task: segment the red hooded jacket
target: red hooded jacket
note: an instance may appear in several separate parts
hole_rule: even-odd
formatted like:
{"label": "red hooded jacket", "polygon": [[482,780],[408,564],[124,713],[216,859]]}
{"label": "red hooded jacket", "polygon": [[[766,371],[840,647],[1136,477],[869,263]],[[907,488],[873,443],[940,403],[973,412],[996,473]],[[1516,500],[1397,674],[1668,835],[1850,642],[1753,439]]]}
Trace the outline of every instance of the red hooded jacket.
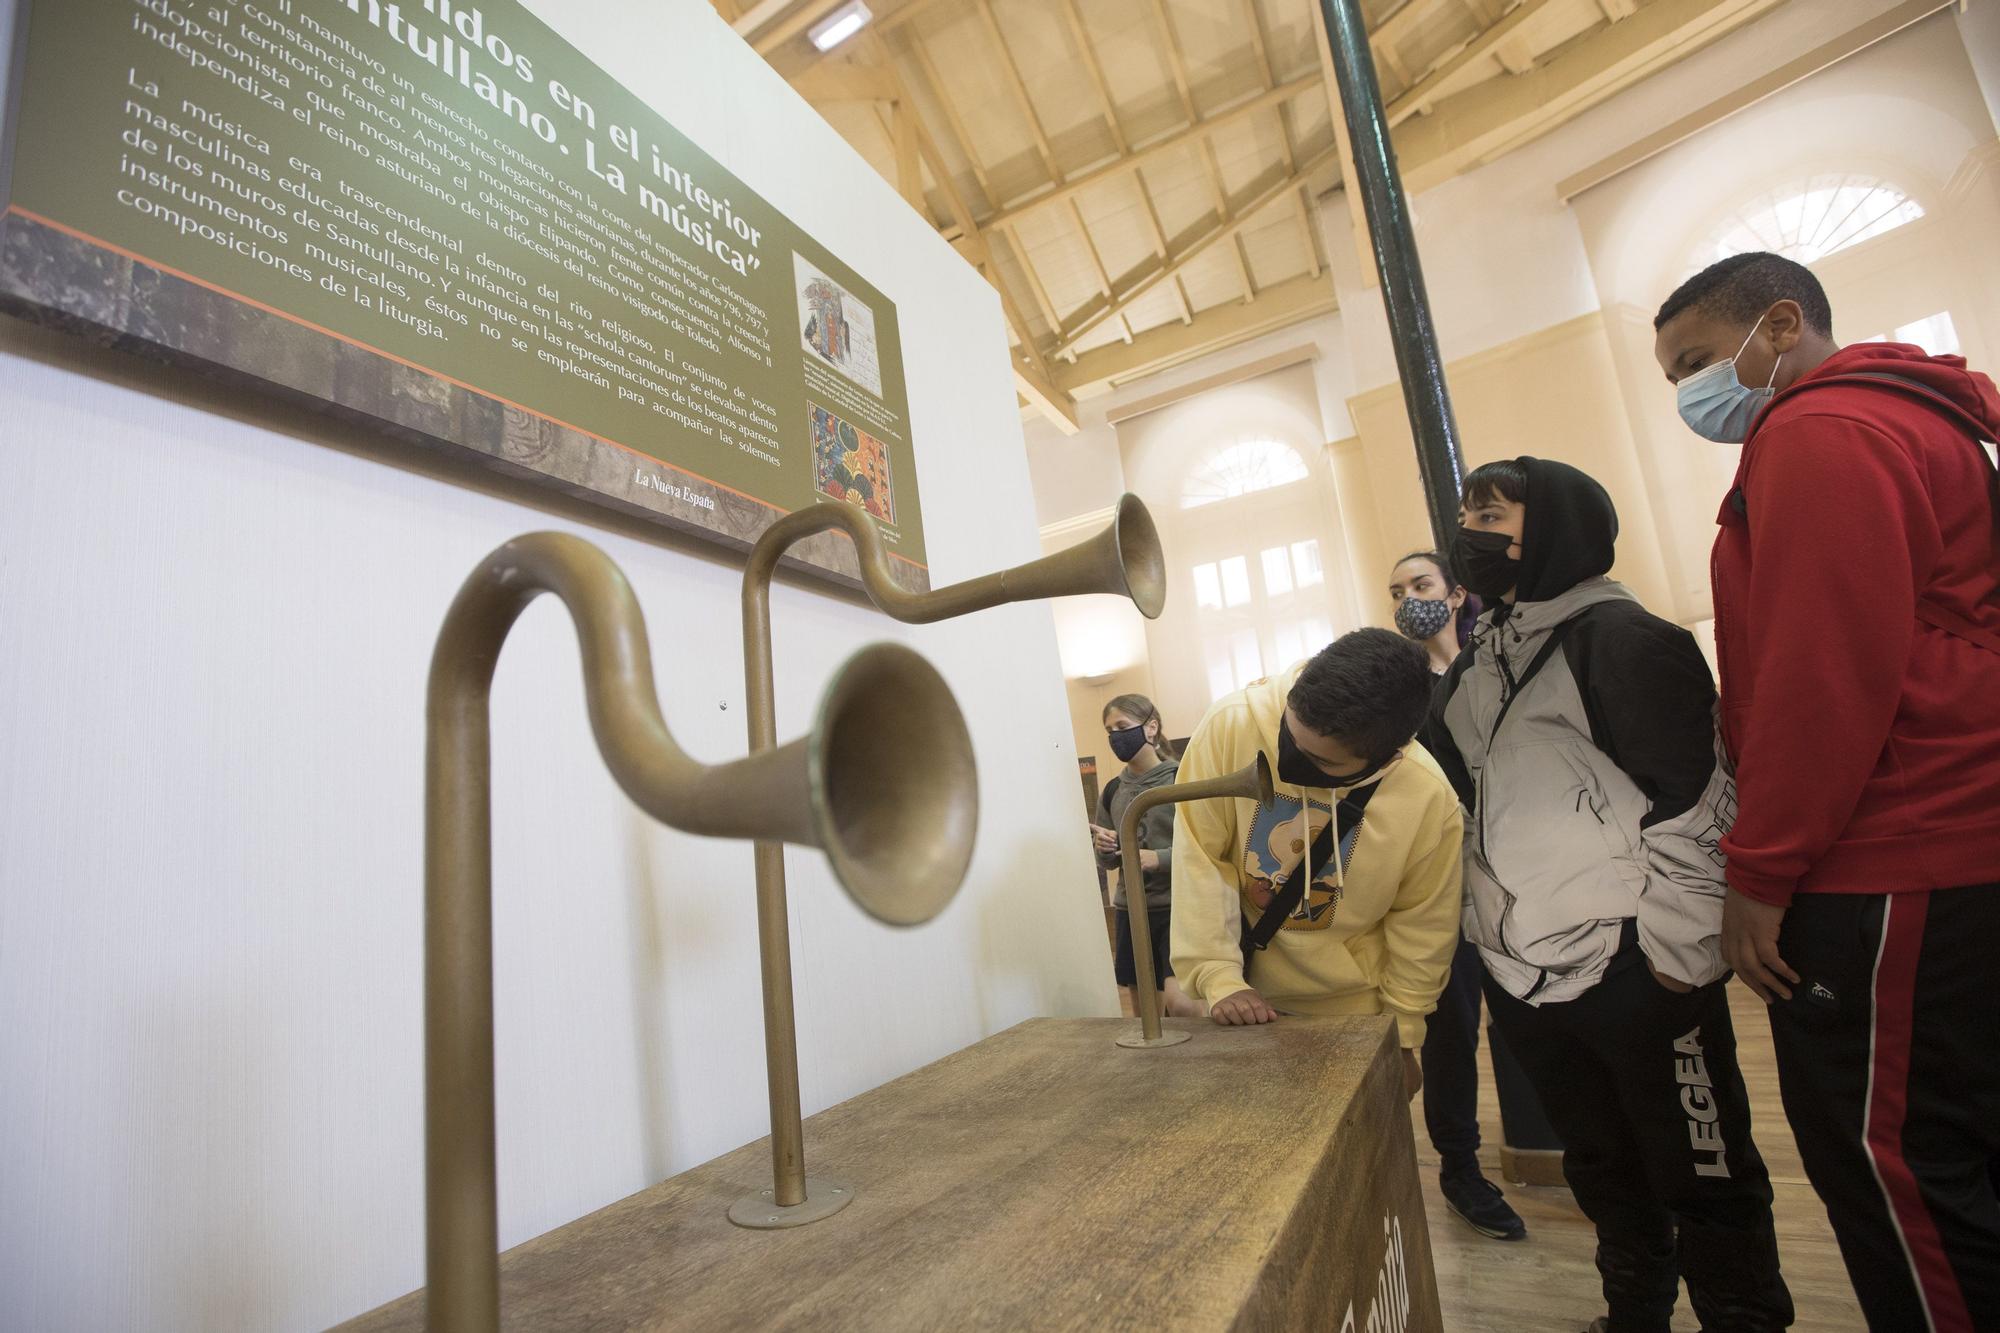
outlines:
{"label": "red hooded jacket", "polygon": [[[1956,356],[1931,357],[1913,345],[1870,343],[1846,347],[1772,400],[1751,428],[1712,556],[1723,739],[1737,767],[1740,814],[1723,844],[1731,887],[1763,902],[1785,905],[1797,891],[1878,893],[1940,889],[2000,881],[2000,648],[1968,638],[2000,635],[2000,559],[1992,497],[1993,471],[1971,431],[1991,440],[2000,424],[2000,393]],[[1858,374],[1899,376],[1949,400],[1948,407],[1906,387],[1841,378]],[[1962,625],[1955,634],[1925,622],[1940,612]]]}

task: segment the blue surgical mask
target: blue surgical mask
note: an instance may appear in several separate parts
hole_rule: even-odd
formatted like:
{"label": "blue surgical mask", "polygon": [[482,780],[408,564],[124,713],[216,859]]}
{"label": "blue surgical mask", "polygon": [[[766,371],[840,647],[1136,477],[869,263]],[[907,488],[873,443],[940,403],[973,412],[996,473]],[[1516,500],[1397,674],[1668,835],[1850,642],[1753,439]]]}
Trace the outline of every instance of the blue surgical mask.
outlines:
{"label": "blue surgical mask", "polygon": [[1775,395],[1775,378],[1782,355],[1774,362],[1769,383],[1759,390],[1744,386],[1736,374],[1735,362],[1762,324],[1761,315],[1735,356],[1710,365],[1680,381],[1677,387],[1677,407],[1682,418],[1693,431],[1709,440],[1722,443],[1743,443],[1760,409]]}

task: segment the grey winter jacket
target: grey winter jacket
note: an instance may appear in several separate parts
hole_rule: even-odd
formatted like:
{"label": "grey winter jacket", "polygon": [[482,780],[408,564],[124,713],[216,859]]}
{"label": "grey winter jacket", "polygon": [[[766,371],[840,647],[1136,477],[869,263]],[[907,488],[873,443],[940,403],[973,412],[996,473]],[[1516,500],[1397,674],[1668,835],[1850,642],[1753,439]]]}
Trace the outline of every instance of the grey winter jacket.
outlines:
{"label": "grey winter jacket", "polygon": [[[1639,946],[1658,972],[1700,986],[1725,975],[1718,939],[1725,885],[1719,843],[1734,816],[1733,781],[1715,756],[1712,677],[1690,633],[1647,613],[1624,586],[1602,577],[1585,580],[1550,600],[1496,608],[1481,617],[1470,645],[1441,682],[1425,737],[1467,806],[1463,934],[1479,947],[1489,972],[1509,993],[1535,1004],[1573,999],[1598,982],[1633,922]],[[1529,673],[1555,635],[1555,646],[1530,677]]]}

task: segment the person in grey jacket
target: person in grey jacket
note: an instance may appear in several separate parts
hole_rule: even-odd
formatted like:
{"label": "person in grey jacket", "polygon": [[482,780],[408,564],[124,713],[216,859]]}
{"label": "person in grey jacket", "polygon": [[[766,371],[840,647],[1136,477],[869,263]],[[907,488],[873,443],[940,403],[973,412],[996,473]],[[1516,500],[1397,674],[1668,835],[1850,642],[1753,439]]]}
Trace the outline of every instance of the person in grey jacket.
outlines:
{"label": "person in grey jacket", "polygon": [[1466,806],[1464,936],[1479,947],[1491,1017],[1519,1058],[1565,1146],[1565,1177],[1598,1232],[1597,1261],[1610,1314],[1591,1327],[1616,1333],[1666,1333],[1683,1276],[1702,1327],[1752,1333],[1789,1327],[1794,1309],[1778,1263],[1768,1173],[1752,1139],[1748,1098],[1737,1060],[1719,945],[1724,884],[1720,843],[1733,815],[1733,787],[1713,748],[1713,678],[1691,634],[1647,612],[1626,588],[1609,579],[1618,521],[1608,493],[1584,472],[1554,461],[1524,458],[1485,465],[1466,478],[1453,562],[1464,585],[1493,604],[1441,684],[1424,737]]}
{"label": "person in grey jacket", "polygon": [[[1108,702],[1102,713],[1108,745],[1125,766],[1108,782],[1100,795],[1091,831],[1098,864],[1109,871],[1122,865],[1118,832],[1129,805],[1141,792],[1175,783],[1179,765],[1155,704],[1143,694],[1122,694]],[[1166,1012],[1174,1012],[1183,997],[1171,969],[1170,931],[1172,848],[1175,812],[1171,804],[1156,806],[1143,816],[1139,827],[1140,861],[1157,989],[1161,989]],[[1115,913],[1114,976],[1123,996],[1135,1004],[1136,969],[1127,892],[1121,876],[1112,896]]]}

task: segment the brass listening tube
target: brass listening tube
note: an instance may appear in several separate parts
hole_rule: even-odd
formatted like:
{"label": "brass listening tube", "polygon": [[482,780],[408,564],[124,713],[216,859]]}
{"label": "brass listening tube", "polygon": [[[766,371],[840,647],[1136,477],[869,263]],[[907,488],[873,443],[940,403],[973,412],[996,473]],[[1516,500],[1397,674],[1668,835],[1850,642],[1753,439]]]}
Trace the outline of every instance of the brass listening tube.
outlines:
{"label": "brass listening tube", "polygon": [[1121,882],[1125,891],[1134,959],[1134,998],[1141,1022],[1140,1038],[1120,1037],[1117,1044],[1130,1047],[1151,1047],[1175,1044],[1188,1039],[1186,1033],[1163,1034],[1154,960],[1151,944],[1148,909],[1139,858],[1139,827],[1145,813],[1158,805],[1224,798],[1249,798],[1263,806],[1273,801],[1272,775],[1268,760],[1260,751],[1253,762],[1239,771],[1218,778],[1153,788],[1139,794],[1128,806],[1120,822]]}
{"label": "brass listening tube", "polygon": [[[732,762],[705,766],[677,745],[659,710],[643,617],[628,581],[606,555],[585,541],[562,533],[536,533],[512,540],[490,553],[464,582],[445,619],[432,657],[427,700],[425,903],[426,1157],[428,1322],[433,1330],[490,1330],[498,1321],[491,911],[489,692],[501,646],[520,612],[539,594],[553,591],[569,607],[578,635],[590,721],[601,753],[622,789],[649,815],[688,832],[824,848],[843,887],[868,910],[885,919],[922,920],[940,910],[958,889],[969,862],[978,802],[969,733],[945,682],[921,657],[901,645],[881,644],[860,651],[837,671],[807,737]],[[909,747],[901,729],[915,722],[926,738],[923,747]]]}
{"label": "brass listening tube", "polygon": [[[1122,496],[1110,525],[1089,541],[1017,567],[926,592],[907,591],[892,579],[887,547],[873,519],[856,505],[824,501],[781,517],[760,536],[746,563],[742,594],[749,749],[755,754],[775,745],[774,678],[769,589],[776,566],[787,548],[815,533],[837,528],[854,540],[863,588],[875,606],[901,622],[929,623],[1016,601],[1089,593],[1126,595],[1147,618],[1158,617],[1166,596],[1165,563],[1156,528],[1142,501],[1130,494]],[[773,1156],[771,1190],[739,1200],[729,1215],[740,1224],[759,1227],[797,1226],[829,1214],[854,1196],[851,1187],[825,1182],[827,1197],[814,1202],[805,1172],[783,853],[776,843],[759,842],[754,852]],[[926,745],[921,731],[905,727],[904,734]]]}

